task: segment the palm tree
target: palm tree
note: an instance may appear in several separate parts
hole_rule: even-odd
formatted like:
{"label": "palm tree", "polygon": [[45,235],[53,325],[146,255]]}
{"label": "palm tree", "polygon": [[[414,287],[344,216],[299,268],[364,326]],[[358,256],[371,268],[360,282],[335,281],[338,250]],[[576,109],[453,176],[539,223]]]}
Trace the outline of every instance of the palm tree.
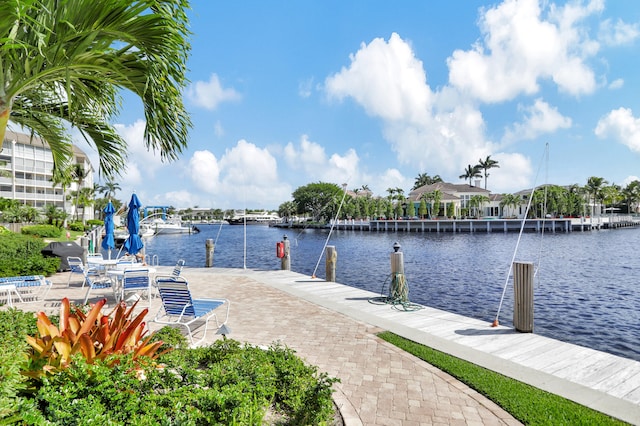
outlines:
{"label": "palm tree", "polygon": [[71,166],[61,167],[58,164],[53,170],[52,180],[52,184],[54,187],[60,185],[62,189],[63,201],[63,212],[65,213],[63,221],[63,227],[67,227],[67,213],[66,202],[67,198],[66,191],[67,189],[73,181],[72,170]]}
{"label": "palm tree", "polygon": [[634,180],[625,187],[622,192],[625,199],[627,203],[627,213],[631,214],[636,212],[637,205],[640,201],[640,181]]}
{"label": "palm tree", "polygon": [[385,190],[389,193],[388,194],[387,198],[390,200],[394,199],[395,197],[396,192],[396,188],[392,188],[390,187]]}
{"label": "palm tree", "polygon": [[[83,183],[86,178],[90,175],[90,170],[86,170],[82,164],[74,164],[71,169],[71,175],[73,180],[77,185],[75,193],[75,220],[78,221],[78,212],[79,200]],[[84,217],[84,210],[83,215]]]}
{"label": "palm tree", "polygon": [[587,184],[585,187],[585,189],[590,198],[589,200],[593,202],[591,215],[593,216],[595,213],[595,205],[598,199],[602,198],[602,189],[603,185],[609,183],[601,177],[595,177],[593,176],[588,178]]}
{"label": "palm tree", "polygon": [[432,177],[426,173],[421,173],[415,178],[415,182],[413,188],[412,186],[412,190],[414,190],[426,185],[429,185],[440,182],[443,182],[442,178],[438,175],[436,175]]}
{"label": "palm tree", "polygon": [[82,222],[85,223],[85,214],[88,207],[93,205],[95,201],[95,191],[93,187],[86,187],[80,188],[77,192],[77,200],[78,206],[82,206],[83,213],[82,216]]}
{"label": "palm tree", "polygon": [[489,175],[488,170],[492,168],[499,168],[498,161],[492,159],[488,155],[485,160],[480,159],[478,165],[479,169],[483,170],[484,172],[484,189],[487,189],[487,179]]}
{"label": "palm tree", "polygon": [[420,193],[419,199],[427,204],[428,202],[428,210],[429,218],[430,220],[433,215],[433,203],[432,205],[433,199],[433,192],[425,192],[421,194]]}
{"label": "palm tree", "polygon": [[514,209],[518,207],[521,203],[521,198],[514,194],[502,194],[502,198],[500,202],[500,206],[503,210],[503,216],[505,207]]}
{"label": "palm tree", "polygon": [[472,166],[469,164],[465,170],[465,173],[459,176],[459,178],[467,180],[468,178],[469,182],[470,187],[473,179],[477,177],[481,177],[480,169],[478,165],[474,166]]}
{"label": "palm tree", "polygon": [[111,200],[115,195],[116,191],[118,191],[121,189],[118,183],[114,183],[113,181],[108,181],[101,187],[100,191],[104,194],[105,198],[107,198]]}
{"label": "palm tree", "polygon": [[489,199],[487,196],[479,195],[475,195],[470,198],[470,206],[475,207],[476,209],[476,217],[480,217],[481,215],[483,204],[489,201]]}
{"label": "palm tree", "polygon": [[624,199],[622,192],[622,188],[618,185],[613,184],[608,186],[604,186],[601,191],[602,199],[606,206],[608,206],[612,209],[616,208],[614,206],[620,204],[618,203]]}
{"label": "palm tree", "polygon": [[0,65],[0,140],[3,140],[9,120],[30,130],[48,143],[52,151],[55,167],[62,167],[73,155],[69,126],[77,128],[98,152],[101,173],[109,177],[124,169],[128,145],[111,124],[111,118],[119,112],[121,90],[130,91],[141,99],[146,118],[145,143],[149,149],[157,150],[164,160],[175,160],[186,146],[191,122],[182,102],[182,91],[186,83],[186,61],[190,48],[186,38],[189,34],[187,14],[188,0],[30,0],[5,0],[0,3]]}
{"label": "palm tree", "polygon": [[296,206],[294,202],[292,201],[286,201],[279,206],[278,211],[279,216],[288,220],[296,211]]}

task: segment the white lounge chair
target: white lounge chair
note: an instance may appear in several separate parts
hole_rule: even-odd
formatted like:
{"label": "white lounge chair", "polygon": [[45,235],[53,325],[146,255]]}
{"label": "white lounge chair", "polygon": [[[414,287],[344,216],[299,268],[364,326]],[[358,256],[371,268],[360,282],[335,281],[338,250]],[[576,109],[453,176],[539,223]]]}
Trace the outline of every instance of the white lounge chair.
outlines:
{"label": "white lounge chair", "polygon": [[[216,299],[193,299],[187,281],[184,277],[158,276],[155,281],[162,301],[162,305],[153,321],[161,324],[182,326],[186,329],[192,346],[200,343],[205,339],[210,320],[214,319],[218,329],[228,321],[230,305],[230,301],[224,298]],[[201,339],[194,340],[194,331],[197,327],[196,324],[200,321],[204,321],[204,328]],[[222,315],[221,321],[217,316],[216,311]]]}

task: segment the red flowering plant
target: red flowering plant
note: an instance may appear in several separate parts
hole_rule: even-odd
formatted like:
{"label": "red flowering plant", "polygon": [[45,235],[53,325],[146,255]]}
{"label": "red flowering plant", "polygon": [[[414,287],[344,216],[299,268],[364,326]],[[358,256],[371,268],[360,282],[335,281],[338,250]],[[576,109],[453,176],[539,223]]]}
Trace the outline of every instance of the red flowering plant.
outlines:
{"label": "red flowering plant", "polygon": [[74,356],[81,356],[91,365],[96,360],[105,360],[109,366],[119,362],[117,355],[132,355],[135,362],[142,363],[155,359],[159,356],[158,349],[163,343],[162,341],[151,342],[151,335],[147,336],[146,324],[143,320],[148,311],[146,307],[136,317],[132,317],[137,302],[128,308],[124,302],[118,303],[112,312],[107,315],[102,314],[102,309],[107,299],[103,299],[94,304],[86,314],[78,307],[72,308],[68,298],[63,298],[61,305],[59,325],[54,324],[44,312],[37,313],[37,322],[38,336],[27,336],[27,341],[31,347],[28,366],[24,374],[37,380],[44,374],[53,374],[67,367],[73,360]]}

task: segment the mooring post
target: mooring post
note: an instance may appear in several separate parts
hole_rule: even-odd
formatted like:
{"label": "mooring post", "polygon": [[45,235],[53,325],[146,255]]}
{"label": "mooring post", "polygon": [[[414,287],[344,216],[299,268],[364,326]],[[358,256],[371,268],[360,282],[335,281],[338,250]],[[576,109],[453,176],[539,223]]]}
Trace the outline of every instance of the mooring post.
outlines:
{"label": "mooring post", "polygon": [[336,280],[337,251],[335,246],[326,246],[326,258],[325,256],[326,263],[326,282],[335,282]]}
{"label": "mooring post", "polygon": [[215,244],[213,239],[207,239],[205,243],[206,249],[206,255],[205,266],[208,267],[213,267],[214,260],[214,256]]}
{"label": "mooring post", "polygon": [[534,322],[534,264],[531,262],[513,262],[514,291],[514,311],[513,320],[515,329],[520,332],[533,332]]}
{"label": "mooring post", "polygon": [[281,260],[281,270],[290,270],[291,268],[290,251],[290,242],[285,234],[282,241],[284,251]]}

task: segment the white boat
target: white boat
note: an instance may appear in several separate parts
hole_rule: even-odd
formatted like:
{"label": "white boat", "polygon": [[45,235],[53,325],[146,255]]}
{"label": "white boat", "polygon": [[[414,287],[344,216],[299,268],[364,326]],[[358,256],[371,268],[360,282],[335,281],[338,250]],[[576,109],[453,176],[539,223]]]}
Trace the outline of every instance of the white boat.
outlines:
{"label": "white boat", "polygon": [[140,226],[141,232],[148,233],[152,233],[152,235],[171,234],[192,234],[200,231],[197,227],[190,224],[183,224],[179,218],[175,217],[169,217],[165,220],[160,217],[153,218],[150,216],[140,221]]}
{"label": "white boat", "polygon": [[277,214],[273,213],[265,212],[259,213],[239,213],[235,214],[233,218],[226,219],[230,225],[267,225],[279,223],[283,220]]}

